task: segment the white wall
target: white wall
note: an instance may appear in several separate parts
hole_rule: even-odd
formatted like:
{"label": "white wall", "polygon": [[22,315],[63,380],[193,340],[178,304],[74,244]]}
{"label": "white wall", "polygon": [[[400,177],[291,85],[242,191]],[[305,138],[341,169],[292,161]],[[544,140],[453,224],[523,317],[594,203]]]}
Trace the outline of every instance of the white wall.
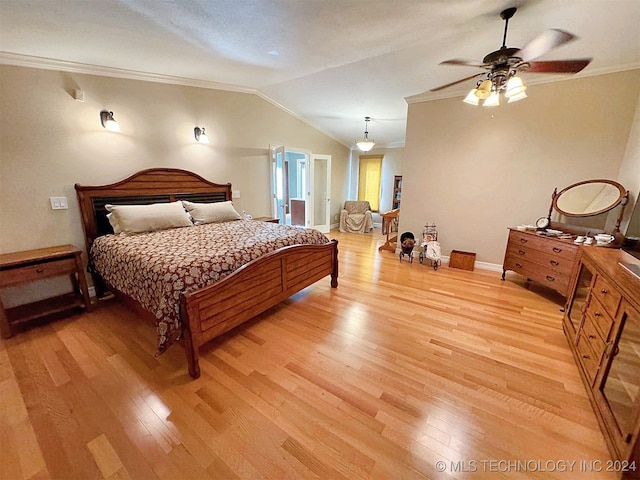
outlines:
{"label": "white wall", "polygon": [[[84,238],[74,184],[95,185],[118,181],[142,169],[154,167],[173,167],[194,171],[210,181],[221,183],[231,182],[242,196],[233,202],[238,210],[245,210],[255,216],[271,216],[268,148],[270,144],[296,145],[320,153],[332,155],[332,213],[339,213],[346,197],[349,160],[348,148],[261,98],[252,94],[10,66],[2,65],[0,69],[0,252],[4,253],[69,243],[84,249]],[[106,131],[100,126],[99,112],[103,109],[111,110],[124,131],[119,134]],[[193,130],[195,126],[205,127],[212,144],[205,146],[194,141]],[[69,210],[50,210],[49,196],[67,196]],[[85,92],[85,102],[74,101],[73,91],[78,88]]]}
{"label": "white wall", "polygon": [[[403,194],[399,230],[421,235],[425,221],[436,222],[444,256],[453,249],[476,252],[478,261],[502,265],[508,227],[531,223],[548,212],[553,190],[581,180],[596,178],[618,179],[629,143],[637,144],[639,138],[629,138],[640,91],[640,69],[625,72],[530,86],[524,101],[493,108],[474,107],[463,103],[460,98],[409,104],[403,164]],[[629,164],[630,171],[638,167]]]}

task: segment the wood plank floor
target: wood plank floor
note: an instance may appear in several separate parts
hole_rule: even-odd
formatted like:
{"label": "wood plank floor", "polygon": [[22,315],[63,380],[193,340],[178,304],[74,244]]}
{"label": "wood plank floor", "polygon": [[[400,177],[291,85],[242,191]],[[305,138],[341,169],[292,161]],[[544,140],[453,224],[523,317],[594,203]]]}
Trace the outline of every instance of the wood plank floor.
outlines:
{"label": "wood plank floor", "polygon": [[35,327],[0,343],[0,479],[54,478],[58,479],[121,478],[144,479],[236,478],[419,479],[530,479],[614,478],[608,474],[587,472],[586,463],[596,467],[610,458],[561,328],[561,298],[512,274],[503,283],[498,272],[434,269],[376,249],[383,242],[379,232],[369,235],[331,233],[340,240],[340,285],[334,290],[325,279],[203,348],[201,360],[202,376],[197,381],[188,377],[183,349],[178,345],[155,357],[155,330],[115,300],[102,302],[97,310]]}

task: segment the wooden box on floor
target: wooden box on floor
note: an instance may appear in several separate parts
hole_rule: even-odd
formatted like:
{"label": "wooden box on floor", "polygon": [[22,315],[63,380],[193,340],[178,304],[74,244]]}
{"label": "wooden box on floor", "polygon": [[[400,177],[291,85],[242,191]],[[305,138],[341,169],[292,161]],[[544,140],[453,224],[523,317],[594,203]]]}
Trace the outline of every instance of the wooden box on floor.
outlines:
{"label": "wooden box on floor", "polygon": [[449,261],[449,267],[472,271],[474,270],[474,266],[476,255],[476,253],[453,250],[451,253]]}

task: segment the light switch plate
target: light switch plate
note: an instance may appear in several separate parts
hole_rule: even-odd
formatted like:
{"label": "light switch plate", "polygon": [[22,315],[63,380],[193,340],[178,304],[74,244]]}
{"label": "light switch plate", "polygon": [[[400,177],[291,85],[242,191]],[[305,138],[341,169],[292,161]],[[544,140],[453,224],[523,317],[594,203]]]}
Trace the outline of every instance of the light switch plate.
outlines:
{"label": "light switch plate", "polygon": [[232,190],[232,198],[240,198],[240,190]]}
{"label": "light switch plate", "polygon": [[59,209],[68,209],[67,197],[50,197],[51,208],[54,210]]}

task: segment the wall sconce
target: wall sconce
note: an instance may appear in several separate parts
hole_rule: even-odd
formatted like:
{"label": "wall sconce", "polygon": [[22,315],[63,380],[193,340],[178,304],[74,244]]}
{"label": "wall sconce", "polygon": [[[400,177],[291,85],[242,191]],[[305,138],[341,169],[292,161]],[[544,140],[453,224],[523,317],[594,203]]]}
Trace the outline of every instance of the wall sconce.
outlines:
{"label": "wall sconce", "polygon": [[194,129],[194,136],[196,140],[197,141],[204,144],[210,144],[210,141],[208,137],[205,132],[205,128],[203,127],[201,128],[196,126]]}
{"label": "wall sconce", "polygon": [[117,121],[114,119],[112,111],[102,110],[100,114],[101,125],[106,129],[113,132],[120,132],[122,131]]}

